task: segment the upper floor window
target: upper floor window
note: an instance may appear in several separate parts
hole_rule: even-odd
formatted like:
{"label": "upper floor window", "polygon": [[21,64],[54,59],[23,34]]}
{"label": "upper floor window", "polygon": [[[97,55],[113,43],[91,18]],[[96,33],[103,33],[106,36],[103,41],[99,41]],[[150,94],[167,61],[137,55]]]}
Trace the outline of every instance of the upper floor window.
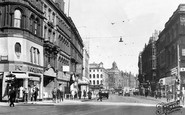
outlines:
{"label": "upper floor window", "polygon": [[35,48],[36,47],[31,47],[30,52],[30,59],[31,63],[37,64],[40,65],[40,54],[39,49]]}
{"label": "upper floor window", "polygon": [[99,74],[97,74],[97,78],[99,78]]}
{"label": "upper floor window", "polygon": [[93,74],[93,78],[95,78],[95,74]]}
{"label": "upper floor window", "polygon": [[89,76],[91,79],[91,74]]}
{"label": "upper floor window", "polygon": [[15,10],[14,15],[14,27],[16,27],[20,28],[21,26],[21,15],[22,15],[20,10]]}
{"label": "upper floor window", "polygon": [[103,75],[101,73],[101,78],[103,78]]}
{"label": "upper floor window", "polygon": [[15,52],[18,58],[20,57],[21,51],[21,44],[17,42],[15,45]]}

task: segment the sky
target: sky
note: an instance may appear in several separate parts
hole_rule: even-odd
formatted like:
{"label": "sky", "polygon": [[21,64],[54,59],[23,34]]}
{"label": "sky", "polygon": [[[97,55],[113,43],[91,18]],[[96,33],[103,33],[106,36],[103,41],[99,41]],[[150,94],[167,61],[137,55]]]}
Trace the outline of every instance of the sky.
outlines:
{"label": "sky", "polygon": [[[150,37],[151,37],[155,30],[163,30],[166,23],[172,15],[174,11],[178,8],[179,4],[185,4],[185,0],[65,0],[65,11],[66,15],[70,16],[74,22],[84,42],[89,42],[89,47],[90,63],[98,63],[103,62],[105,68],[111,68],[114,61],[117,63],[118,69],[123,71],[130,72],[134,74],[138,74],[138,58],[139,54],[143,49],[146,42],[147,45]],[[122,36],[123,42],[118,42]]]}

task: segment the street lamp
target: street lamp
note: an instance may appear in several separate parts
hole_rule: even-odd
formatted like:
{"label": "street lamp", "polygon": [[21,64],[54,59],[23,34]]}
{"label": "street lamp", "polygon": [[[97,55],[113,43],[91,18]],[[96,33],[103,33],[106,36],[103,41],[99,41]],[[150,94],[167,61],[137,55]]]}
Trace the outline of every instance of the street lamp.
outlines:
{"label": "street lamp", "polygon": [[8,75],[5,76],[8,78],[6,81],[8,84],[9,85],[13,87],[15,85],[15,81],[16,79],[15,75],[10,72]]}

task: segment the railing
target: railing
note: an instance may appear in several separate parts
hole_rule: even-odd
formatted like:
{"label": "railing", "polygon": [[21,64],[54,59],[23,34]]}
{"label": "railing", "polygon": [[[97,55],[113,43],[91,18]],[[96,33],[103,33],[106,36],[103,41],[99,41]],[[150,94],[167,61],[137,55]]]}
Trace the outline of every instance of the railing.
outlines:
{"label": "railing", "polygon": [[168,115],[175,112],[180,111],[182,114],[182,109],[181,111],[182,106],[180,106],[180,102],[178,99],[177,101],[169,102],[170,103],[165,103],[163,102],[156,105],[156,115],[164,115],[162,114]]}

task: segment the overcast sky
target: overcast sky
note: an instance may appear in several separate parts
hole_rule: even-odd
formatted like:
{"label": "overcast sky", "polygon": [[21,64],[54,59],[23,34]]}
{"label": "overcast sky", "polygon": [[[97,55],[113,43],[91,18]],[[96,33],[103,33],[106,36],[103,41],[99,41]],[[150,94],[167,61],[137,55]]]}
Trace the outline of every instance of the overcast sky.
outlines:
{"label": "overcast sky", "polygon": [[[163,30],[165,24],[172,15],[177,8],[179,4],[185,3],[185,0],[70,0],[70,9],[68,6],[69,0],[64,0],[66,5],[65,9],[65,13],[70,16],[73,20],[81,36],[84,41],[89,41],[90,57],[90,63],[94,62],[98,63],[103,62],[105,68],[111,68],[114,61],[116,62],[119,69],[127,72],[131,71],[132,73],[137,74],[138,72],[138,58],[139,52],[143,50],[145,43],[148,43],[150,37],[151,37],[155,30]],[[120,36],[122,36],[124,42],[119,42]],[[69,14],[67,13],[69,8]]]}

